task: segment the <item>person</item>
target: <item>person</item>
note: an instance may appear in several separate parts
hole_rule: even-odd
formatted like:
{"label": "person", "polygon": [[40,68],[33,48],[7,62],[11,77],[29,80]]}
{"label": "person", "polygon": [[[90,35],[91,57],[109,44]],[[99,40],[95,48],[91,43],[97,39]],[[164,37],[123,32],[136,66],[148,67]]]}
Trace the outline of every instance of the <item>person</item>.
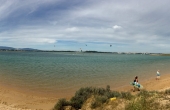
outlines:
{"label": "person", "polygon": [[138,76],[136,76],[134,80],[133,85],[135,85],[134,88],[133,93],[135,90],[135,86],[139,87],[138,88],[138,91],[140,91],[139,88],[140,88],[140,84],[138,82]]}
{"label": "person", "polygon": [[156,79],[157,80],[161,79],[160,78],[160,74],[159,70],[157,70]]}
{"label": "person", "polygon": [[138,76],[136,76],[134,80],[134,84],[138,86],[139,88],[140,85],[138,83]]}
{"label": "person", "polygon": [[138,76],[136,76],[134,80],[133,85],[135,85],[139,87],[140,87],[140,84],[138,82]]}

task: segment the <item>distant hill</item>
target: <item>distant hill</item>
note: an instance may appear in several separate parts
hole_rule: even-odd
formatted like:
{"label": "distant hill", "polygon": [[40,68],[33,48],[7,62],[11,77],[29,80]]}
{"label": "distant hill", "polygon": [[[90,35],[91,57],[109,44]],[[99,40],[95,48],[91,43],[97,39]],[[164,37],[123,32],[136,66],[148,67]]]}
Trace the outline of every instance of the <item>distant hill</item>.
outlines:
{"label": "distant hill", "polygon": [[38,49],[26,48],[18,48],[18,50],[22,50],[29,51],[38,50]]}
{"label": "distant hill", "polygon": [[3,46],[0,46],[0,50],[15,50],[28,51],[38,51],[38,49],[26,48],[16,48]]}
{"label": "distant hill", "polygon": [[16,48],[11,47],[1,46],[0,47],[1,50],[5,49],[6,50],[11,50]]}

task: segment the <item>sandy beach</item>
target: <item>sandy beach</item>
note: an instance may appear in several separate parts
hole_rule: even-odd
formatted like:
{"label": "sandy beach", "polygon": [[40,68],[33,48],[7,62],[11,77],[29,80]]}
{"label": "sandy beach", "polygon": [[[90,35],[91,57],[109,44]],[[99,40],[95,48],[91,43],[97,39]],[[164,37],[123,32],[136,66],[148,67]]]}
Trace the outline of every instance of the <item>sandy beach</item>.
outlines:
{"label": "sandy beach", "polygon": [[[162,91],[170,88],[170,74],[165,74],[164,76],[163,74],[159,80],[156,80],[156,75],[155,78],[148,78],[150,79],[140,81],[141,80],[139,76],[139,83],[142,85],[143,85],[144,88],[142,89],[145,89],[149,91]],[[113,90],[122,91],[128,91],[132,92],[133,86],[132,87],[129,83],[129,86],[124,86]]]}
{"label": "sandy beach", "polygon": [[57,98],[47,97],[43,97],[35,96],[28,94],[23,93],[9,89],[2,86],[0,88],[0,110],[49,110],[53,108],[56,103],[58,99]]}
{"label": "sandy beach", "polygon": [[[18,91],[12,90],[8,88],[3,87],[3,85],[1,85],[0,88],[0,109],[3,110],[49,110],[53,108],[58,99],[57,97],[51,98],[53,97],[41,97],[37,96],[29,95],[25,93],[22,93]],[[166,74],[161,76],[160,80],[156,80],[155,78],[151,78],[147,80],[142,81],[141,82],[139,77],[140,84],[142,84],[146,90],[151,91],[155,90],[158,91],[162,91],[170,88],[170,74]],[[121,87],[116,89],[112,89],[112,90],[123,91],[130,91],[132,94],[137,93],[138,93],[138,91],[134,92],[132,92],[133,87],[129,84],[128,86]],[[63,98],[65,98],[64,96]]]}

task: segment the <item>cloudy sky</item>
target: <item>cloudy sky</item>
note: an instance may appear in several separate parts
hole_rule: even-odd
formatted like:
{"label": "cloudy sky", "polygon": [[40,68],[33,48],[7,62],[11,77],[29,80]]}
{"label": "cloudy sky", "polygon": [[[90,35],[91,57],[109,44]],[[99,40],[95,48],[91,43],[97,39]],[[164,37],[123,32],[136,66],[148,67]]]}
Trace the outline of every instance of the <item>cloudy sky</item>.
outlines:
{"label": "cloudy sky", "polygon": [[77,51],[81,49],[84,50],[105,51],[114,52],[159,52],[170,53],[170,11],[169,0],[0,0],[0,46],[6,46],[18,48],[33,48],[45,50],[75,50]]}

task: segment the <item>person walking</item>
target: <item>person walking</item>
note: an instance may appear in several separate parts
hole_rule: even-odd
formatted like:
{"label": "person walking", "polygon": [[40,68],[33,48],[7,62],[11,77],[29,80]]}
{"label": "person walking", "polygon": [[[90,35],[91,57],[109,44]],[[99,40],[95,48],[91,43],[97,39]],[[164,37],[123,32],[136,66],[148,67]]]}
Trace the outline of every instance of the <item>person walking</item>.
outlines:
{"label": "person walking", "polygon": [[140,89],[140,84],[138,82],[138,76],[136,76],[133,83],[134,83],[134,88],[133,92],[135,92],[136,86],[139,92],[140,91],[139,87]]}
{"label": "person walking", "polygon": [[156,80],[159,80],[160,78],[160,73],[158,69],[156,75]]}
{"label": "person walking", "polygon": [[134,80],[134,84],[137,85],[138,85],[138,76],[136,76]]}

